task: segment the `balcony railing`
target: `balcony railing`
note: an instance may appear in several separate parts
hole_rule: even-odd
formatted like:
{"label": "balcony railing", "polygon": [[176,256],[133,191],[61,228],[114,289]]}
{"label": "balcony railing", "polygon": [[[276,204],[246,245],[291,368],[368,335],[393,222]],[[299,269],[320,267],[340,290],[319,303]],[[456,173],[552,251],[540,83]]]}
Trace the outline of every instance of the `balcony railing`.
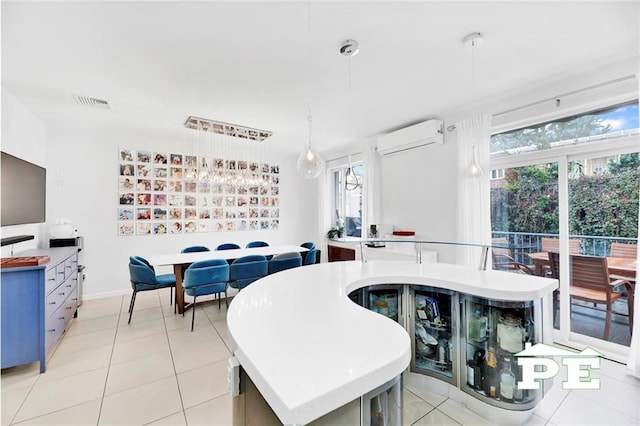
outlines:
{"label": "balcony railing", "polygon": [[[515,252],[533,253],[542,251],[541,246],[541,238],[558,238],[558,234],[529,233],[515,232],[506,232],[492,231],[492,238],[506,237],[510,249]],[[615,242],[637,244],[638,238],[603,237],[598,236],[570,235],[569,239],[576,239],[580,241],[581,254],[588,255],[608,257],[610,254],[611,243]]]}

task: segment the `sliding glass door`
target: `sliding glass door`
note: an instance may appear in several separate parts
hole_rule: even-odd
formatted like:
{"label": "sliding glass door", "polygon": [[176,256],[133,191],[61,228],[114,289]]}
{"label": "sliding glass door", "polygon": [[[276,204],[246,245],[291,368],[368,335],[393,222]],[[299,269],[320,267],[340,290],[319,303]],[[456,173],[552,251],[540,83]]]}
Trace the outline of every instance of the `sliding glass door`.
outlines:
{"label": "sliding glass door", "polygon": [[638,130],[638,104],[636,100],[595,111],[497,134],[492,137],[491,208],[492,231],[494,240],[494,268],[516,273],[525,273],[557,278],[560,282],[560,289],[555,295],[552,309],[557,342],[578,347],[590,346],[622,354],[630,343],[629,304],[635,285],[635,251],[638,235],[638,195],[640,183],[640,134]]}

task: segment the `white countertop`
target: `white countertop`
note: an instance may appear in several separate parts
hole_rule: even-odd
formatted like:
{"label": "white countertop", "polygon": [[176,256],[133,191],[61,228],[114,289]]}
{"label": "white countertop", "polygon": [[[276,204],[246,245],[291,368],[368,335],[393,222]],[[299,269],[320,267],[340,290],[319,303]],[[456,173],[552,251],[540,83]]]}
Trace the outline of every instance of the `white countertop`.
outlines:
{"label": "white countertop", "polygon": [[359,261],[314,264],[267,276],[244,289],[234,299],[229,308],[227,323],[236,357],[283,424],[306,424],[372,390],[403,372],[411,361],[411,343],[407,332],[397,323],[383,316],[358,306],[346,296],[359,287],[378,284],[419,284],[450,289],[491,299],[521,301],[536,300],[557,288],[557,280],[493,271],[481,271],[447,264],[373,261],[364,264]]}

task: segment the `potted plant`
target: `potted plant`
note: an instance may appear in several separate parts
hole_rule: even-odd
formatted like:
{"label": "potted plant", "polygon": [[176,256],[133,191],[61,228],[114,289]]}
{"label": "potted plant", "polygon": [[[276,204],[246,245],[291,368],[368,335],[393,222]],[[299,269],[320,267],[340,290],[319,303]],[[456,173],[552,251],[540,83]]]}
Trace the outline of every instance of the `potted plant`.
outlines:
{"label": "potted plant", "polygon": [[332,227],[327,233],[327,237],[330,239],[340,238],[344,236],[345,227]]}

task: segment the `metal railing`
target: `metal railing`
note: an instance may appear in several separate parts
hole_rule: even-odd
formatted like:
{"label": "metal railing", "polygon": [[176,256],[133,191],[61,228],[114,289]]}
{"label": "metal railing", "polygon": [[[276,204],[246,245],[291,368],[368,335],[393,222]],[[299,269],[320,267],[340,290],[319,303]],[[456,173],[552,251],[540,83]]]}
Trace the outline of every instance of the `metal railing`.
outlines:
{"label": "metal railing", "polygon": [[[506,237],[510,249],[515,252],[520,252],[529,253],[542,251],[541,242],[541,238],[559,238],[558,234],[534,233],[510,232],[492,231],[492,238]],[[608,237],[598,236],[570,235],[569,239],[576,239],[580,241],[580,250],[581,254],[586,255],[608,257],[610,254],[611,243],[615,242],[637,244],[638,238]]]}

